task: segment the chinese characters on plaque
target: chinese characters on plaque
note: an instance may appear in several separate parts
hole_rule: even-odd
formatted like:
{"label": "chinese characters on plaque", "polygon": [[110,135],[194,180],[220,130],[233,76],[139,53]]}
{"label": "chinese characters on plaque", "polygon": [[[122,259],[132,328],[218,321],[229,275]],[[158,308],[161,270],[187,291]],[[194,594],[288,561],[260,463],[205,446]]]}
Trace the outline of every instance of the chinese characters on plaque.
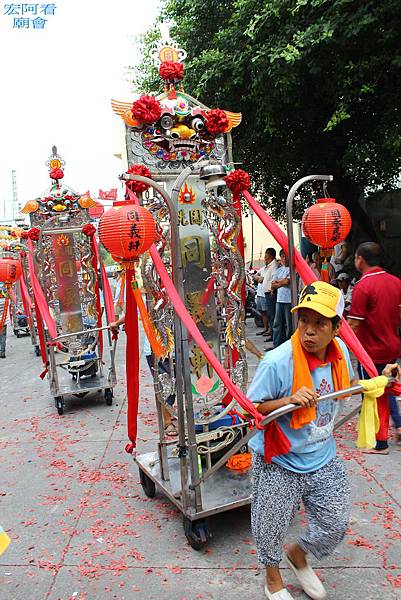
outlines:
{"label": "chinese characters on plaque", "polygon": [[49,20],[49,17],[54,16],[57,7],[55,4],[29,3],[18,4],[10,3],[5,3],[3,6],[3,15],[10,17],[10,21],[13,29],[44,29]]}

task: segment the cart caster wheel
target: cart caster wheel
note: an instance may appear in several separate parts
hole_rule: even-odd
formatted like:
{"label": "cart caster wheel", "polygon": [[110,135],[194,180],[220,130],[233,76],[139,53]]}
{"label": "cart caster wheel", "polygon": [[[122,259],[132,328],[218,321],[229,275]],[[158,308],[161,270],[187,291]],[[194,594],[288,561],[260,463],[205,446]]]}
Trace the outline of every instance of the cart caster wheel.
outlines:
{"label": "cart caster wheel", "polygon": [[15,334],[18,339],[20,337],[20,333],[18,332],[15,333]]}
{"label": "cart caster wheel", "polygon": [[35,352],[35,354],[38,358],[40,355],[40,350],[39,346],[35,346],[34,350]]}
{"label": "cart caster wheel", "polygon": [[72,379],[75,383],[77,380],[77,375],[78,374],[74,373],[72,375]]}
{"label": "cart caster wheel", "polygon": [[140,480],[141,484],[146,496],[150,498],[154,497],[156,493],[156,487],[154,482],[140,469],[139,470]]}
{"label": "cart caster wheel", "polygon": [[106,404],[109,406],[111,406],[113,402],[113,390],[111,389],[106,389],[104,393]]}
{"label": "cart caster wheel", "polygon": [[212,537],[210,533],[207,528],[204,520],[192,521],[184,516],[184,529],[185,535],[190,546],[197,551],[202,549],[208,542],[208,540]]}
{"label": "cart caster wheel", "polygon": [[55,405],[57,409],[58,414],[61,415],[63,414],[64,410],[64,403],[62,397],[56,397],[55,400]]}

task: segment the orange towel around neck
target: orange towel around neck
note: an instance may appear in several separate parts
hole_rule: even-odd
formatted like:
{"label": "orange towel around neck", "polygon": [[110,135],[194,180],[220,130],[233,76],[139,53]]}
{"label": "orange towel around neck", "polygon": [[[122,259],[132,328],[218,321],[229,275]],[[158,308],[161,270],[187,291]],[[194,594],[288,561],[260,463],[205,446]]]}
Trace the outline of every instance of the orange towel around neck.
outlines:
{"label": "orange towel around neck", "polygon": [[[301,345],[299,332],[297,329],[291,338],[293,357],[294,371],[292,389],[292,395],[304,386],[314,390],[310,368],[308,361],[308,354]],[[334,391],[347,388],[350,386],[349,374],[347,364],[341,346],[334,338],[327,348],[326,359],[322,364],[331,363]],[[298,429],[311,422],[316,418],[316,407],[298,409],[292,413],[291,426],[294,429]],[[317,362],[316,357],[309,355]]]}

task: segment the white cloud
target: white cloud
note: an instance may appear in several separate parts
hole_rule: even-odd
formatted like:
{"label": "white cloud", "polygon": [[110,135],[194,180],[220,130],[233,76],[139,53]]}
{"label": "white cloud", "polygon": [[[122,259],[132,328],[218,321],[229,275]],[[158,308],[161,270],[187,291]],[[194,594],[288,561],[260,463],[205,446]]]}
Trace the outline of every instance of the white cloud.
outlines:
{"label": "white cloud", "polygon": [[13,16],[4,15],[4,0],[0,7],[0,54],[2,58],[0,69],[1,94],[0,99],[0,220],[4,219],[3,200],[7,203],[7,216],[11,216],[11,170],[16,169],[19,199],[21,203],[42,193],[49,183],[46,161],[54,144],[66,162],[65,182],[77,191],[107,189],[120,186],[117,178],[121,168],[120,161],[112,155],[120,150],[121,121],[111,110],[110,99],[131,100],[133,93],[127,78],[126,67],[139,60],[134,38],[149,27],[158,12],[159,0],[115,0],[108,2],[96,0],[56,0],[55,16],[49,16],[44,30],[13,29]]}

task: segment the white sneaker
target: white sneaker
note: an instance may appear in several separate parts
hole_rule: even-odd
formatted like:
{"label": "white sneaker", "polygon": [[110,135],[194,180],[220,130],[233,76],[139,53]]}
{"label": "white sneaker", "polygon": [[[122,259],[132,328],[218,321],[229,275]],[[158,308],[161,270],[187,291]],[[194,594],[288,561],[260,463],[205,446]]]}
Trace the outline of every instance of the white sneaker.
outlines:
{"label": "white sneaker", "polygon": [[268,600],[294,600],[293,596],[289,593],[287,589],[283,588],[283,589],[278,591],[278,592],[271,593],[268,589],[267,585],[264,586],[265,594]]}
{"label": "white sneaker", "polygon": [[324,600],[327,596],[326,591],[322,583],[309,564],[304,568],[298,570],[286,554],[286,561],[291,570],[292,570],[298,579],[304,591],[308,596],[314,600]]}

